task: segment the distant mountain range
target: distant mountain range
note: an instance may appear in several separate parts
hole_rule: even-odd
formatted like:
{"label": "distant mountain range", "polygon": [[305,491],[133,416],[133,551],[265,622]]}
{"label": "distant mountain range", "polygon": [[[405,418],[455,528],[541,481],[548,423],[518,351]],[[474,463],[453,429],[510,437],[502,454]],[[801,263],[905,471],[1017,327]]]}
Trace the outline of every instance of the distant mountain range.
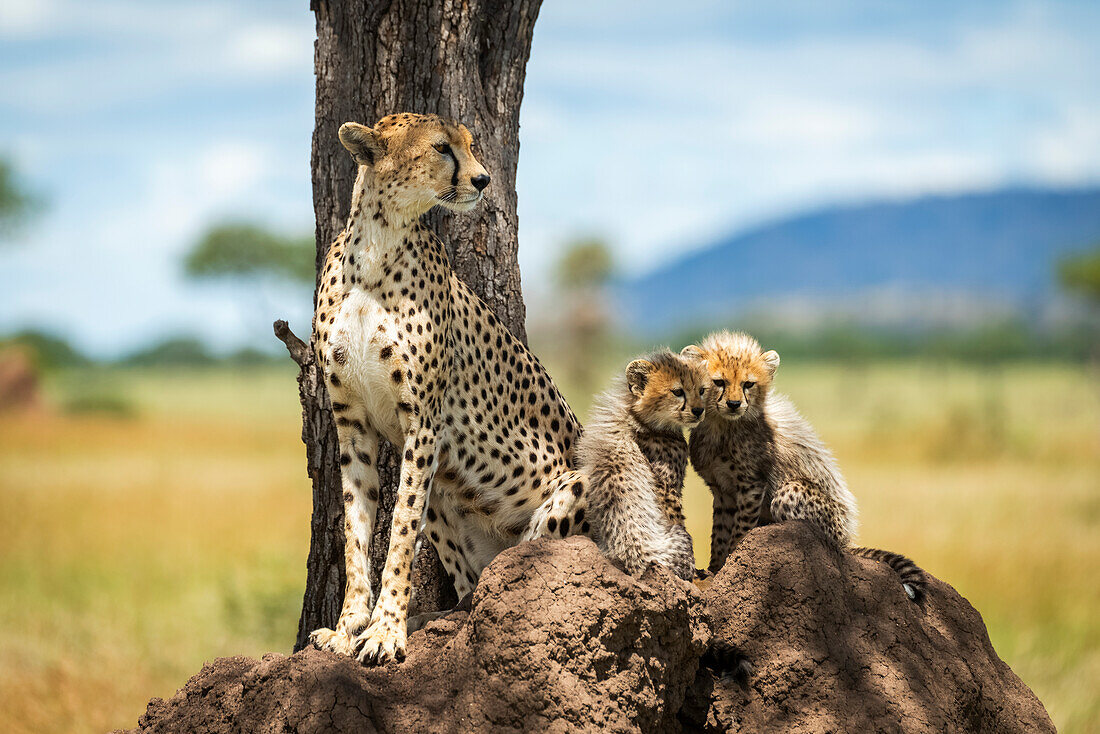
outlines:
{"label": "distant mountain range", "polygon": [[637,335],[658,335],[680,327],[719,323],[755,312],[804,323],[827,316],[905,324],[978,320],[994,315],[1038,309],[1056,297],[1055,264],[1060,256],[1100,243],[1100,187],[1068,190],[1014,189],[959,195],[930,196],[906,201],[886,201],[828,208],[732,234],[638,278],[617,283],[614,300],[626,325]]}

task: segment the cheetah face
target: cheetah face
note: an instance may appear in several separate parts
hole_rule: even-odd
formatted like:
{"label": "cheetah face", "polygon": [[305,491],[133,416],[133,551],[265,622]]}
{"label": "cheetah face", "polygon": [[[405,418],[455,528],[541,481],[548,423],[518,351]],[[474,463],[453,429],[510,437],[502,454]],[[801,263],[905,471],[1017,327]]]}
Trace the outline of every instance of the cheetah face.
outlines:
{"label": "cheetah face", "polygon": [[717,348],[708,350],[693,345],[685,348],[680,354],[705,371],[708,384],[707,397],[707,411],[728,420],[737,420],[750,413],[759,411],[766,397],[780,360],[778,354],[773,350],[762,352],[758,349],[733,351]]}
{"label": "cheetah face", "polygon": [[628,365],[626,373],[628,386],[635,399],[633,414],[644,424],[657,430],[672,430],[695,427],[705,415],[707,388],[705,375],[693,365],[669,352],[660,352],[643,359],[635,360]]}
{"label": "cheetah face", "polygon": [[472,210],[483,197],[483,193],[490,181],[489,174],[473,154],[473,137],[464,125],[432,115],[405,114],[386,116],[372,128],[349,122],[341,126],[339,133],[341,141],[361,167],[366,166],[373,172],[374,186],[385,206],[410,217],[418,217],[437,205],[459,212]]}

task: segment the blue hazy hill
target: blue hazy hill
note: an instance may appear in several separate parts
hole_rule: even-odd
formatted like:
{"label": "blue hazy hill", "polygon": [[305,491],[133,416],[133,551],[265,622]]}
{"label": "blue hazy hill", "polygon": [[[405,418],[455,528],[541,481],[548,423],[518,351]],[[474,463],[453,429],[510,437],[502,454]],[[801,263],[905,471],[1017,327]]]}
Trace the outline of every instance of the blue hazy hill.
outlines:
{"label": "blue hazy hill", "polygon": [[[1025,307],[1055,296],[1054,264],[1060,256],[1100,243],[1100,188],[1050,190],[1022,188],[960,195],[945,195],[826,208],[729,235],[678,260],[616,286],[615,301],[632,331],[652,335],[680,326],[712,322],[795,298],[816,303],[844,300],[864,292],[887,289],[894,293],[960,293]],[[912,316],[919,322],[919,307]]]}

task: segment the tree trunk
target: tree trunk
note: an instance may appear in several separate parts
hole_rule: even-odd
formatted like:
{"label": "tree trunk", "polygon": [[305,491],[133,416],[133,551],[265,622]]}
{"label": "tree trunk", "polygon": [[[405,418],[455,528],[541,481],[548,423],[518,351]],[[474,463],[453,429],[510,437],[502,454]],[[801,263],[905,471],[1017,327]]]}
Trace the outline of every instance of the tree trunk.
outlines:
{"label": "tree trunk", "polygon": [[[312,0],[319,36],[315,46],[316,116],[312,160],[318,271],[330,245],[346,223],[356,166],[337,139],[337,130],[344,121],[372,124],[385,115],[398,112],[434,113],[463,122],[473,134],[478,157],[493,177],[482,206],[468,214],[431,213],[427,219],[448,247],[455,271],[478,293],[519,340],[526,340],[519,270],[515,178],[519,147],[518,129],[525,71],[540,0],[392,0],[388,2]],[[301,367],[299,382],[308,471],[313,484],[313,509],[306,585],[295,650],[304,646],[312,629],[336,626],[344,592],[343,513],[336,435],[325,385],[307,347],[277,321],[276,331]],[[454,592],[429,542],[423,542],[414,572],[417,611],[439,610],[455,603]],[[388,540],[398,468],[392,446],[383,442],[379,466],[383,489],[371,551],[374,583],[379,582]]]}

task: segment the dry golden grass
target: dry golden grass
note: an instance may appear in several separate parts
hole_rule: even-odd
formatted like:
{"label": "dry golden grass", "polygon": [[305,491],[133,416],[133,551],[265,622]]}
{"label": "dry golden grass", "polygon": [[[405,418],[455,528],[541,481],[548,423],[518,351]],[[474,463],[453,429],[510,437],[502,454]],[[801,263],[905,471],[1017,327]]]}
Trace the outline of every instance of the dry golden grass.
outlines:
{"label": "dry golden grass", "polygon": [[[0,418],[0,710],[5,732],[83,732],[133,725],[149,697],[170,695],[205,660],[222,655],[288,651],[294,637],[308,542],[309,502],[293,373],[283,369],[247,377],[230,372],[89,372],[59,376],[49,382],[57,404],[84,391],[120,399],[134,408],[132,418],[97,415]],[[835,449],[862,508],[862,542],[908,553],[936,575],[952,583],[982,612],[997,650],[1045,702],[1061,731],[1091,731],[1100,726],[1095,681],[1100,680],[1100,592],[1095,570],[1100,557],[1100,400],[1095,377],[1079,367],[1036,365],[987,369],[901,364],[861,367],[783,365],[778,380]],[[709,495],[693,475],[686,492],[686,508],[700,559],[709,552]],[[574,390],[566,392],[579,409],[588,405]]]}
{"label": "dry golden grass", "polygon": [[294,636],[309,532],[310,489],[305,476],[293,374],[264,374],[255,382],[227,374],[178,376],[136,375],[113,376],[139,410],[135,419],[54,416],[0,420],[0,706],[7,732],[89,732],[134,725],[149,696],[169,696],[203,661],[217,656],[289,649]]}

